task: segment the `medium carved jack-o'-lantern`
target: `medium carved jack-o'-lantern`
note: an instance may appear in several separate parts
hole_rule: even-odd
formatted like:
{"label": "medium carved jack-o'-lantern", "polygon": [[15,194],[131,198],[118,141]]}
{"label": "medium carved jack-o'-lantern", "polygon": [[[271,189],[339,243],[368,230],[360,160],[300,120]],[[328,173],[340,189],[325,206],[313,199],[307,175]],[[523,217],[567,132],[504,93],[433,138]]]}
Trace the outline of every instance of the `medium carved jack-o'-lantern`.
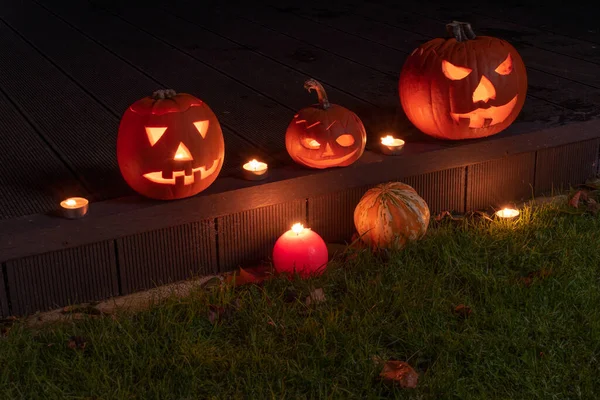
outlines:
{"label": "medium carved jack-o'-lantern", "polygon": [[172,90],[160,90],[130,106],[124,114],[120,124],[117,140],[117,159],[123,177],[134,190],[147,197],[164,200],[179,199],[195,195],[210,186],[216,179],[222,167],[224,159],[224,140],[220,125],[214,113],[206,104],[192,95],[181,93],[177,94]]}
{"label": "medium carved jack-o'-lantern", "polygon": [[320,83],[313,79],[308,79],[303,86],[309,91],[316,90],[318,97],[319,103],[301,110],[296,114],[287,129],[286,134],[286,149],[294,161],[305,166],[319,169],[348,166],[360,158],[364,151],[366,143],[366,134],[364,126],[358,116],[351,111],[341,106],[329,103],[325,90]]}
{"label": "medium carved jack-o'-lantern", "polygon": [[468,23],[454,21],[446,26],[452,37],[448,39],[436,38],[419,47],[408,57],[401,72],[399,84],[399,94],[404,111],[412,123],[424,133],[442,139],[469,139],[485,137],[495,134],[507,128],[517,117],[524,103],[527,89],[527,79],[524,63],[515,48],[505,41],[494,37],[476,36]]}

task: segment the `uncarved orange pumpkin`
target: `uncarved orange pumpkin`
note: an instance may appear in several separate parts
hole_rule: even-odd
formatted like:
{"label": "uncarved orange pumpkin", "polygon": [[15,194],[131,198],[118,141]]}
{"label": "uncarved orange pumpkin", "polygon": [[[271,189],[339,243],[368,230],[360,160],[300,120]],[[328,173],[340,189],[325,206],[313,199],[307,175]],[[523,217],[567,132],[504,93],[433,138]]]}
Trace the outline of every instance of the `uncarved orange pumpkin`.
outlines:
{"label": "uncarved orange pumpkin", "polygon": [[506,41],[494,37],[476,36],[468,23],[454,21],[446,26],[452,37],[446,39],[436,38],[415,49],[407,59],[401,71],[399,83],[399,93],[402,106],[409,120],[421,131],[436,138],[454,140],[480,138],[496,134],[507,128],[516,119],[524,104],[527,90],[527,78],[525,66],[517,50]]}
{"label": "uncarved orange pumpkin", "polygon": [[320,103],[302,109],[296,114],[286,130],[285,142],[288,153],[296,163],[312,168],[321,169],[333,167],[341,167],[350,165],[360,158],[364,151],[366,143],[366,133],[363,123],[355,113],[339,105],[331,104],[322,85],[314,79],[308,79],[303,86],[309,91],[316,90]]}
{"label": "uncarved orange pumpkin", "polygon": [[122,118],[117,138],[117,160],[123,177],[132,189],[147,197],[164,200],[179,199],[195,195],[210,186],[216,179],[222,167],[224,159],[224,139],[218,119],[210,108],[201,100],[189,94],[179,93],[169,89],[156,91],[152,95],[137,101],[127,109]]}
{"label": "uncarved orange pumpkin", "polygon": [[430,211],[426,203],[411,186],[398,182],[389,182],[375,187],[367,191],[356,207],[354,213],[354,221],[357,232],[363,242],[371,248],[396,249],[404,247],[407,242],[420,239],[426,233],[430,218]]}

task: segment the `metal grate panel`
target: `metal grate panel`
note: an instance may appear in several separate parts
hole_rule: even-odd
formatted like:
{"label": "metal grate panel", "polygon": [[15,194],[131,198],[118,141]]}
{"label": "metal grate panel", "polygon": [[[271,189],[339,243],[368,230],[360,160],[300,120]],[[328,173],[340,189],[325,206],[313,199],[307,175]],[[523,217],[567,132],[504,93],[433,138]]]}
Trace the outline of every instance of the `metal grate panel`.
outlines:
{"label": "metal grate panel", "polygon": [[4,318],[9,315],[9,311],[7,294],[5,285],[4,276],[5,265],[0,263],[0,318]]}
{"label": "metal grate panel", "polygon": [[321,235],[326,242],[337,243],[349,242],[355,230],[353,215],[356,206],[366,191],[375,185],[369,185],[338,192],[308,199],[308,205],[309,225],[313,230]]}
{"label": "metal grate panel", "polygon": [[463,212],[465,201],[465,183],[466,167],[460,167],[401,179],[401,181],[412,186],[417,192],[427,203],[433,216],[442,211],[450,211]]}
{"label": "metal grate panel", "polygon": [[467,210],[484,209],[490,207],[501,207],[508,203],[532,198],[532,187],[534,180],[535,152],[514,155],[501,159],[467,166]]}
{"label": "metal grate panel", "polygon": [[239,266],[243,263],[249,263],[267,260],[271,258],[273,246],[279,236],[289,229],[293,223],[299,222],[306,223],[306,200],[299,200],[293,202],[275,205],[242,212],[217,218],[217,225],[220,268],[221,272],[229,271]]}
{"label": "metal grate panel", "polygon": [[20,315],[43,311],[76,303],[98,300],[118,295],[118,287],[114,243],[107,241],[74,248],[62,250],[6,262],[9,292],[13,315]]}
{"label": "metal grate panel", "polygon": [[118,254],[119,266],[123,295],[140,290],[152,288],[159,285],[187,279],[193,277],[215,273],[217,269],[214,224],[213,220],[208,220],[142,233],[116,239]]}
{"label": "metal grate panel", "polygon": [[[355,230],[353,219],[354,209],[366,191],[376,185],[369,185],[308,199],[309,225],[328,242],[342,243],[350,240]],[[401,181],[410,185],[424,198],[430,208],[432,215],[447,210],[462,212],[464,208],[465,178],[465,167],[452,169],[400,179]]]}
{"label": "metal grate panel", "polygon": [[554,190],[565,190],[572,186],[583,183],[589,178],[594,177],[596,170],[600,140],[596,139],[591,141],[580,142],[563,146],[539,150],[537,153],[536,168],[535,189],[535,194],[544,194],[552,192]]}

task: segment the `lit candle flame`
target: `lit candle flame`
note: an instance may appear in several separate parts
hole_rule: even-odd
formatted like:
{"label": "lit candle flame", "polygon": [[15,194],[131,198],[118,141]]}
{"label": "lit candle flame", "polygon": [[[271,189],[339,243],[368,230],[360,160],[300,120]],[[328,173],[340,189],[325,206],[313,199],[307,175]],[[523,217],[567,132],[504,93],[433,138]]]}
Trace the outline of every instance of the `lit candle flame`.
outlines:
{"label": "lit candle flame", "polygon": [[404,140],[400,139],[398,139],[390,135],[381,138],[381,143],[386,146],[390,146],[397,147],[404,145]]}
{"label": "lit candle flame", "polygon": [[76,201],[73,199],[70,199],[66,200],[65,204],[69,206],[73,206],[76,205]]}
{"label": "lit candle flame", "polygon": [[394,141],[394,139],[391,135],[387,135],[389,136],[386,136],[381,139],[381,143],[385,145],[392,145]]}
{"label": "lit candle flame", "polygon": [[258,168],[260,164],[256,159],[254,159],[249,162],[251,169],[255,171],[258,169]]}
{"label": "lit candle flame", "polygon": [[305,229],[301,223],[296,223],[291,227],[292,231],[298,235]]}
{"label": "lit candle flame", "polygon": [[513,218],[519,215],[519,210],[515,209],[505,208],[496,212],[497,215],[502,218]]}

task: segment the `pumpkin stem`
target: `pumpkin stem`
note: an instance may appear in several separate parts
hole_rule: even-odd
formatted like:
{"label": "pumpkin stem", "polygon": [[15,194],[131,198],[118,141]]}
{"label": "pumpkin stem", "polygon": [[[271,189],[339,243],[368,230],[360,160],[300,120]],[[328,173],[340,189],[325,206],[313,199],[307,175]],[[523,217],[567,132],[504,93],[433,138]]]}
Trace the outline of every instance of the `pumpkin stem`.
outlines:
{"label": "pumpkin stem", "polygon": [[153,92],[151,97],[155,100],[162,99],[169,99],[174,97],[178,94],[172,89],[160,89],[158,90]]}
{"label": "pumpkin stem", "polygon": [[307,79],[304,84],[304,88],[310,92],[314,89],[317,93],[320,106],[324,109],[328,109],[331,105],[327,97],[326,91],[323,87],[317,80],[313,79]]}
{"label": "pumpkin stem", "polygon": [[446,28],[449,34],[453,37],[459,42],[462,42],[467,40],[471,40],[477,38],[469,22],[452,21],[452,22],[447,24]]}

